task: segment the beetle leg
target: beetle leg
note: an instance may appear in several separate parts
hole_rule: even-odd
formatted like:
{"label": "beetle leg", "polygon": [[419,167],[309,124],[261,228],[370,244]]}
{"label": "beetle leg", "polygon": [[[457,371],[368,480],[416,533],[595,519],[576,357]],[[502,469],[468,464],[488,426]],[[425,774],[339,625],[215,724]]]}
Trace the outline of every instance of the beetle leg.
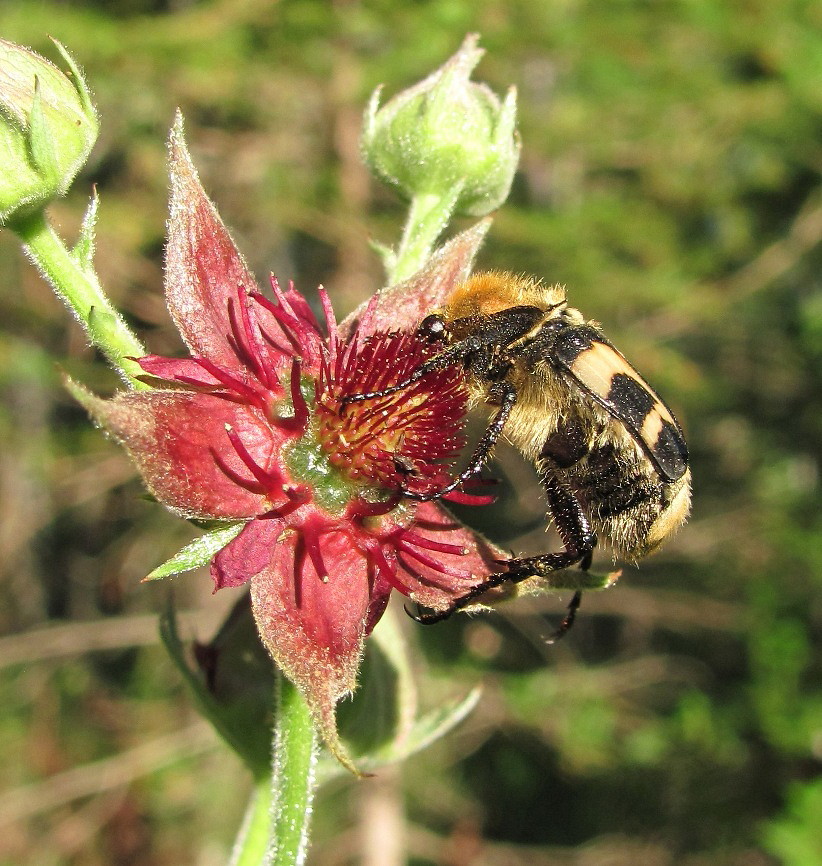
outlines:
{"label": "beetle leg", "polygon": [[565,546],[564,551],[511,560],[508,564],[510,579],[515,583],[533,576],[546,575],[557,570],[567,568],[579,562],[583,571],[589,568],[597,539],[579,501],[573,491],[561,484],[554,474],[546,474],[544,484],[549,510],[557,530]]}
{"label": "beetle leg", "polygon": [[420,365],[404,380],[382,390],[346,395],[342,400],[341,413],[348,404],[388,396],[407,388],[429,374],[464,362],[467,357],[481,349],[483,344],[477,337],[469,337],[444,349]]}
{"label": "beetle leg", "polygon": [[499,405],[498,409],[479,441],[468,465],[457,477],[444,487],[437,490],[424,493],[416,493],[406,490],[402,491],[405,497],[417,501],[432,501],[449,493],[480,471],[489,459],[517,400],[517,391],[511,383],[504,381],[493,383],[489,390],[489,401]]}
{"label": "beetle leg", "polygon": [[[555,571],[580,563],[585,571],[590,565],[593,551],[596,545],[596,538],[578,500],[572,491],[562,485],[554,475],[547,474],[544,483],[549,509],[566,550],[531,557],[512,559],[506,563],[507,571],[493,574],[462,596],[456,598],[446,610],[413,614],[407,611],[412,618],[423,624],[432,624],[443,620],[469,605],[488,591],[507,582],[517,583],[536,576],[546,576]],[[572,599],[565,618],[549,641],[553,642],[559,639],[572,627],[581,598],[579,590]]]}

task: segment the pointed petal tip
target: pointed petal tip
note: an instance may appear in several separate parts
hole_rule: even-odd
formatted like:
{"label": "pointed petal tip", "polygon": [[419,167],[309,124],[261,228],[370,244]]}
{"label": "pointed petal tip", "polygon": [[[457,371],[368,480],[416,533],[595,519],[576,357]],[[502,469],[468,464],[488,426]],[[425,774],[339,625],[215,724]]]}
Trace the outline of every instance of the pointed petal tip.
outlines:
{"label": "pointed petal tip", "polygon": [[268,547],[270,564],[251,578],[251,604],[258,632],[276,665],[301,693],[310,709],[317,729],[338,761],[355,775],[362,776],[339,736],[335,712],[337,703],[355,690],[365,641],[365,622],[368,614],[369,588],[363,578],[363,557],[344,534],[334,532],[320,536],[323,556],[337,564],[337,571],[328,583],[323,583],[310,556],[297,560],[299,536],[296,532]]}
{"label": "pointed petal tip", "polygon": [[96,395],[84,385],[71,377],[68,373],[62,372],[62,381],[64,386],[69,393],[86,411],[95,423],[100,426],[105,426],[105,409],[106,401],[102,398]]}
{"label": "pointed petal tip", "polygon": [[340,335],[347,338],[358,328],[363,336],[381,330],[392,330],[415,327],[425,315],[443,304],[444,300],[458,284],[467,280],[471,272],[474,260],[493,222],[493,215],[481,219],[468,229],[454,237],[437,250],[420,270],[407,279],[395,285],[383,289],[340,322]]}
{"label": "pointed petal tip", "polygon": [[185,138],[184,121],[182,113],[177,108],[174,121],[170,130],[168,139],[169,165],[170,178],[172,185],[172,199],[179,185],[182,172],[197,179],[196,170],[189,152]]}
{"label": "pointed petal tip", "polygon": [[169,132],[169,146],[175,146],[181,145],[185,147],[184,117],[181,110],[178,106],[175,110],[174,120]]}
{"label": "pointed petal tip", "polygon": [[339,736],[335,714],[336,701],[332,699],[318,701],[316,694],[309,694],[298,685],[311,709],[315,724],[326,746],[339,763],[357,778],[365,778],[373,776],[373,774],[359,769],[354,762]]}

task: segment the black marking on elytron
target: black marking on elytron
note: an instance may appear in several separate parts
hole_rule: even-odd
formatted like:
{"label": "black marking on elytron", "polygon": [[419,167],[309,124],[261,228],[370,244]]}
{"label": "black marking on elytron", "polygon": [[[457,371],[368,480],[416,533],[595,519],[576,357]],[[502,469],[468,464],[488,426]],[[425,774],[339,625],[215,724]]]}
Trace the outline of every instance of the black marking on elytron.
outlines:
{"label": "black marking on elytron", "polygon": [[[673,482],[684,476],[688,463],[687,448],[682,434],[678,427],[667,420],[663,415],[673,416],[662,401],[640,381],[639,375],[624,357],[607,340],[596,328],[587,325],[561,330],[555,337],[550,354],[555,363],[562,368],[584,392],[588,394],[612,416],[623,423],[632,437],[643,450],[661,477],[668,482]],[[585,351],[594,350],[597,345],[607,347],[614,355],[613,370],[604,369],[603,374],[610,372],[608,394],[602,394],[592,388],[572,367]],[[654,442],[646,441],[641,434],[645,417],[655,409],[660,412],[662,427]]]}
{"label": "black marking on elytron", "polygon": [[610,346],[598,331],[592,327],[583,325],[576,327],[570,327],[560,331],[552,345],[552,355],[561,365],[569,368],[582,353],[592,348],[595,343],[602,343]]}
{"label": "black marking on elytron", "polygon": [[[603,395],[604,402],[618,410],[619,416],[632,430],[639,432],[646,417],[658,402],[657,398],[651,393],[632,375],[624,373],[614,373],[611,377],[609,390],[607,395]],[[650,447],[654,443],[647,443]]]}
{"label": "black marking on elytron", "polygon": [[654,441],[647,441],[642,434],[643,423],[650,413],[661,409],[670,414],[660,399],[630,373],[615,373],[611,378],[611,386],[607,395],[604,399],[595,393],[590,392],[612,415],[623,422],[631,435],[645,452],[660,475],[668,482],[674,482],[683,476],[687,468],[687,448],[680,430],[661,416],[661,428]]}
{"label": "black marking on elytron", "polygon": [[662,425],[655,442],[650,445],[656,464],[669,481],[677,480],[686,472],[688,465],[688,453],[687,446],[681,431],[667,420],[663,420]]}

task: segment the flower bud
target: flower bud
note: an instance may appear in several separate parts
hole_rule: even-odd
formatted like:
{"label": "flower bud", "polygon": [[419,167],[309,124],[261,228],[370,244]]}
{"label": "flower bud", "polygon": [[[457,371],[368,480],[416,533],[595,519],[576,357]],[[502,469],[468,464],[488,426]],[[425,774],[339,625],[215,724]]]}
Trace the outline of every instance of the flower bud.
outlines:
{"label": "flower bud", "polygon": [[0,192],[0,226],[45,207],[51,199],[65,193],[86,160],[98,134],[98,119],[87,88],[79,69],[60,43],[54,43],[69,68],[68,74],[31,50],[5,40],[0,40]]}
{"label": "flower bud", "polygon": [[429,193],[446,198],[456,195],[456,211],[469,215],[482,216],[497,208],[507,196],[518,161],[520,146],[515,129],[516,91],[510,88],[503,102],[485,85],[469,81],[470,75],[484,52],[477,46],[477,34],[470,34],[453,57],[426,79],[399,94],[379,109],[380,88],[375,91],[366,110],[361,146],[365,161],[374,173],[409,199]]}

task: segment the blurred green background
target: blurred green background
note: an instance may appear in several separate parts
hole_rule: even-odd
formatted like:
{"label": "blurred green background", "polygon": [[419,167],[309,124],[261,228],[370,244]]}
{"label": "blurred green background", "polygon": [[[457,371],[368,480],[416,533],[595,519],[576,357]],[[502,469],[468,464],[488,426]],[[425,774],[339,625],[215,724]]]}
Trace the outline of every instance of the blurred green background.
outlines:
{"label": "blurred green background", "polygon": [[[74,236],[93,182],[102,198],[97,261],[103,283],[156,353],[181,351],[160,296],[166,195],[165,138],[177,105],[185,112],[189,143],[205,184],[258,277],[272,271],[306,291],[323,282],[342,315],[381,285],[380,266],[367,240],[396,241],[403,208],[360,167],[357,142],[361,112],[373,87],[384,81],[388,95],[428,73],[476,29],[488,53],[476,75],[501,92],[511,83],[519,89],[523,156],[510,201],[499,213],[479,264],[529,273],[567,284],[572,302],[593,317],[679,413],[692,448],[695,497],[692,521],[667,547],[605,594],[587,596],[576,629],[556,648],[543,643],[568,599],[521,600],[492,615],[421,628],[408,621],[430,702],[484,683],[480,707],[454,734],[404,765],[368,782],[344,780],[322,789],[317,806],[312,864],[550,864],[554,866],[819,866],[822,861],[822,530],[819,471],[822,376],[822,5],[798,0],[545,0],[335,0],[90,0],[86,3],[15,0],[0,9],[0,35],[54,57],[46,35],[61,39],[84,67],[103,119],[101,138],[71,195],[51,210],[66,237]],[[91,427],[60,385],[60,367],[103,392],[115,384],[7,233],[0,233],[0,755],[0,864],[224,865],[250,786],[245,770],[198,719],[179,676],[158,643],[155,615],[167,590],[138,580],[195,533],[144,498],[126,457]],[[502,452],[495,472],[509,482],[490,521],[496,541],[521,551],[545,549],[543,508],[530,466]],[[237,595],[212,596],[206,574],[173,582],[185,633],[205,641]]]}

